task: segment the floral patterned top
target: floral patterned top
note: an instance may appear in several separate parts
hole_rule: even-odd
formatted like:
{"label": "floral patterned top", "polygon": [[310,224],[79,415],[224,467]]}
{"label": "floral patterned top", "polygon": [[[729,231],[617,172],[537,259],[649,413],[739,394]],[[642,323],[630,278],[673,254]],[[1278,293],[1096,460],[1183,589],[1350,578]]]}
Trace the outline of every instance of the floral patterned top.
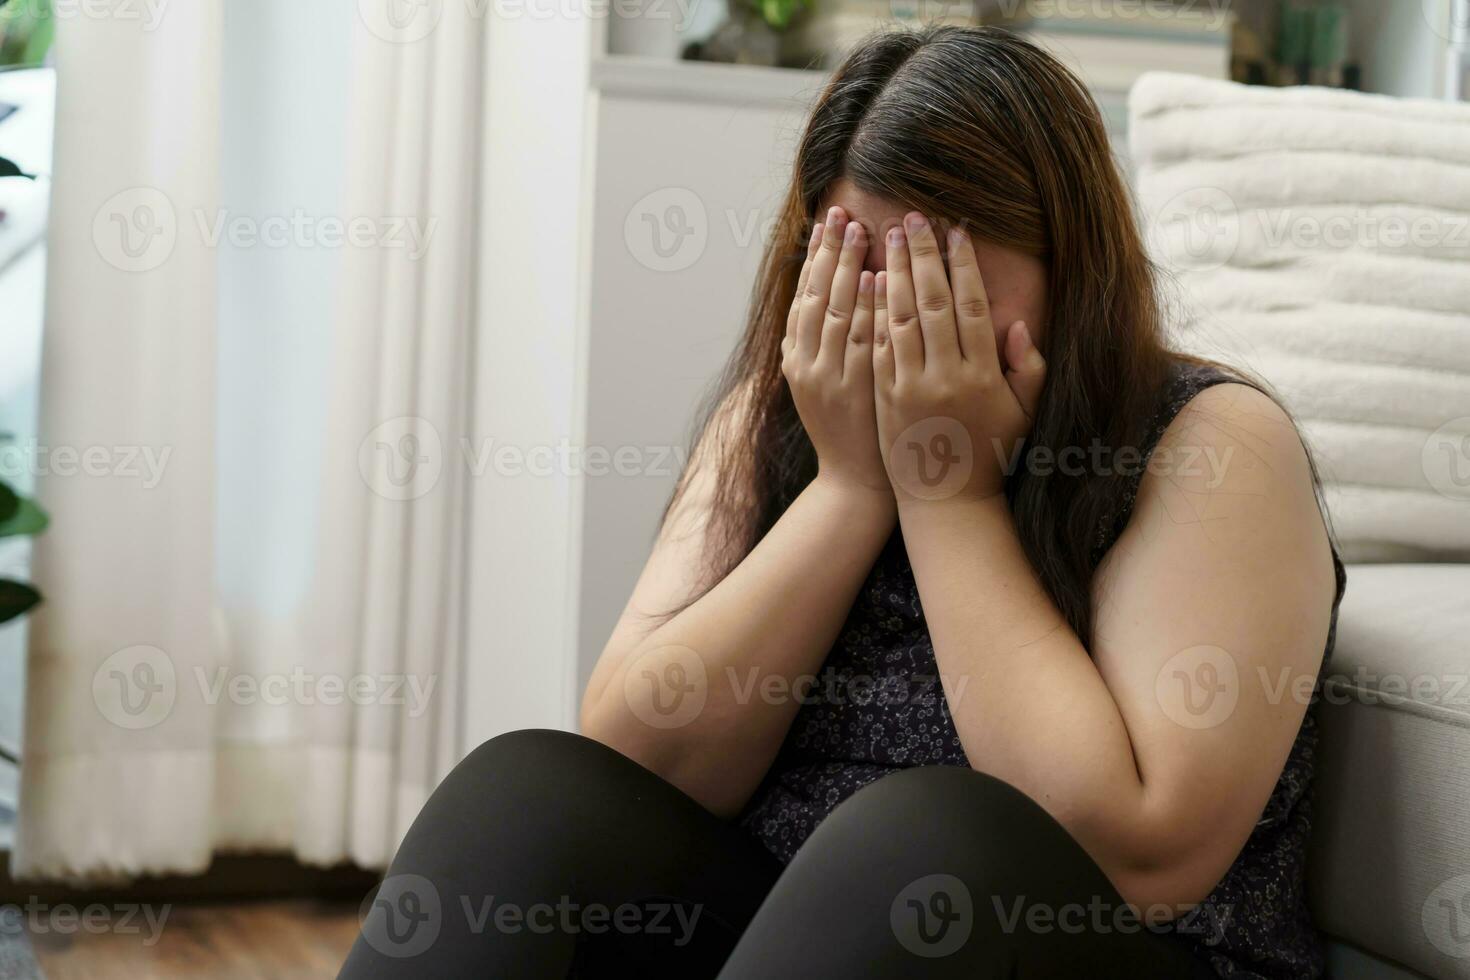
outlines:
{"label": "floral patterned top", "polygon": [[[742,816],[742,824],[782,862],[788,862],[814,829],[833,809],[863,786],[902,768],[930,765],[969,766],[938,680],[938,668],[911,567],[900,535],[896,530],[865,582],[818,679],[820,695],[803,703],[768,774]],[[1305,890],[1305,856],[1312,815],[1309,793],[1318,734],[1315,712],[1309,709],[1276,785],[1245,848],[1205,902],[1173,925],[1222,978],[1316,978],[1323,974],[1323,954],[1308,911]],[[1215,369],[1180,362],[1175,368],[1144,451],[1145,459],[1174,417],[1195,394],[1214,384],[1241,380]],[[1136,466],[1121,514],[1100,530],[1096,553],[1100,558],[1126,526],[1145,467]],[[1331,653],[1346,575],[1334,549],[1337,584],[1323,667]]]}

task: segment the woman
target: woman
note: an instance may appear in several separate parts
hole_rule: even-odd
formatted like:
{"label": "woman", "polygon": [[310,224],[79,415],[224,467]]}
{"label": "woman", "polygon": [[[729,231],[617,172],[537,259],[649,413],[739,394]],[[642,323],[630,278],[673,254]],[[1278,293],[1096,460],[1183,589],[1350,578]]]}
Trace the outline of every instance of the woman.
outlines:
{"label": "woman", "polygon": [[[1255,385],[1165,348],[1156,285],[1096,108],[1076,78],[1039,49],[1003,31],[942,28],[875,35],[845,60],[818,101],[800,146],[781,227],[799,230],[770,247],[748,326],[643,574],[584,694],[581,735],[522,731],[482,745],[437,790],[401,847],[343,976],[891,977],[1316,977],[1323,970],[1302,887],[1315,727],[1307,706],[1330,645],[1344,578],[1318,503],[1314,469],[1289,416]],[[433,940],[401,945],[413,919],[431,921]]]}

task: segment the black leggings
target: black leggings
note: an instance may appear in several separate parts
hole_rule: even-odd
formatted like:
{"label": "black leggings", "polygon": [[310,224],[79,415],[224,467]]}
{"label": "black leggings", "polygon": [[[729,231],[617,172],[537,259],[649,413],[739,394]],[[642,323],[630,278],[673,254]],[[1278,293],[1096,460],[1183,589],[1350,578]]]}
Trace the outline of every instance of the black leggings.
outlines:
{"label": "black leggings", "polygon": [[364,919],[363,929],[340,975],[347,980],[390,978],[718,977],[722,980],[1041,977],[1196,978],[1214,976],[1176,936],[1159,934],[1122,915],[1123,903],[1104,875],[1058,823],[1022,793],[995,778],[956,766],[911,769],[883,778],[835,808],[785,869],[742,828],[712,815],[677,789],[613,750],[581,736],[551,731],[521,731],[496,738],[473,751],[437,788],[405,838]]}

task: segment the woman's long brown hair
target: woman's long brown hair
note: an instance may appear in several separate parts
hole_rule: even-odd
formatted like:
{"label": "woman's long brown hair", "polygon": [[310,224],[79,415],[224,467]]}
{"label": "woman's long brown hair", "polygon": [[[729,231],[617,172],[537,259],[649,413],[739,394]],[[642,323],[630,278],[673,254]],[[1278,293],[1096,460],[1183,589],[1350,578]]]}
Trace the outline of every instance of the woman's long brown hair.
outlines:
{"label": "woman's long brown hair", "polygon": [[[1027,444],[1032,449],[1143,447],[1173,356],[1165,344],[1156,274],[1148,258],[1097,107],[1081,82],[1052,56],[1003,29],[943,27],[874,34],[848,56],[819,97],[798,148],[793,178],[762,264],[746,330],[709,404],[701,437],[719,446],[715,496],[707,527],[704,589],[715,584],[746,556],[815,474],[815,457],[780,370],[780,344],[811,226],[826,191],[839,179],[947,224],[962,224],[976,237],[1040,257],[1048,269],[1047,321],[1039,342],[1049,367],[1046,389]],[[1121,509],[1129,482],[1124,476],[1089,473],[1035,475],[1020,465],[1008,476],[1006,490],[1021,540],[1044,586],[1079,638],[1091,646],[1091,586],[1100,534]],[[744,411],[720,410],[743,402]]]}

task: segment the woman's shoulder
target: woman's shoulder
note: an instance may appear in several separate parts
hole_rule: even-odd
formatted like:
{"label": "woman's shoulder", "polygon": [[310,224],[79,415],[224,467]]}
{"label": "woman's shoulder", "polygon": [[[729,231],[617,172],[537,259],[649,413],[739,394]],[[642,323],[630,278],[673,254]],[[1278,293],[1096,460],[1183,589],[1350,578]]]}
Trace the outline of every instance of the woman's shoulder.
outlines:
{"label": "woman's shoulder", "polygon": [[1155,409],[1130,452],[1138,464],[1125,472],[1129,484],[1125,498],[1125,506],[1114,529],[1121,532],[1143,483],[1153,474],[1166,473],[1173,477],[1179,476],[1169,458],[1184,455],[1199,459],[1220,448],[1201,438],[1201,426],[1224,425],[1237,435],[1253,435],[1239,429],[1243,421],[1254,427],[1269,427],[1273,443],[1284,434],[1290,434],[1286,447],[1293,443],[1305,453],[1292,418],[1263,386],[1242,373],[1212,362],[1176,355],[1171,359],[1155,400]]}
{"label": "woman's shoulder", "polygon": [[[1317,471],[1306,441],[1292,414],[1263,382],[1230,368],[1207,362],[1177,361],[1156,420],[1157,435],[1148,465],[1140,475],[1139,501],[1167,502],[1166,509],[1176,520],[1183,512],[1222,529],[1232,519],[1238,529],[1249,523],[1264,531],[1260,540],[1285,545],[1303,535],[1298,543],[1308,552],[1318,533],[1323,534],[1336,580],[1336,602],[1342,595],[1345,578],[1321,495]],[[1321,532],[1313,531],[1313,516],[1321,520]]]}
{"label": "woman's shoulder", "polygon": [[[1236,386],[1236,390],[1230,393],[1238,398],[1242,393],[1239,389],[1247,389],[1275,404],[1283,417],[1287,415],[1261,382],[1250,377],[1246,373],[1221,364],[1176,354],[1171,360],[1153,421],[1156,439],[1161,435],[1181,412],[1203,394],[1223,386]],[[1218,393],[1206,399],[1206,404],[1223,396]]]}
{"label": "woman's shoulder", "polygon": [[1226,460],[1238,461],[1243,468],[1254,469],[1256,464],[1277,464],[1308,488],[1315,488],[1315,477],[1306,445],[1294,419],[1276,396],[1261,382],[1240,371],[1207,361],[1178,357],[1173,361],[1155,413],[1147,455],[1155,458],[1139,476],[1168,475],[1176,486],[1188,486],[1202,492],[1214,489],[1226,478],[1222,472],[1204,473],[1192,482],[1193,471],[1177,472],[1168,469],[1156,458],[1162,454],[1181,454],[1218,459],[1223,467]]}

